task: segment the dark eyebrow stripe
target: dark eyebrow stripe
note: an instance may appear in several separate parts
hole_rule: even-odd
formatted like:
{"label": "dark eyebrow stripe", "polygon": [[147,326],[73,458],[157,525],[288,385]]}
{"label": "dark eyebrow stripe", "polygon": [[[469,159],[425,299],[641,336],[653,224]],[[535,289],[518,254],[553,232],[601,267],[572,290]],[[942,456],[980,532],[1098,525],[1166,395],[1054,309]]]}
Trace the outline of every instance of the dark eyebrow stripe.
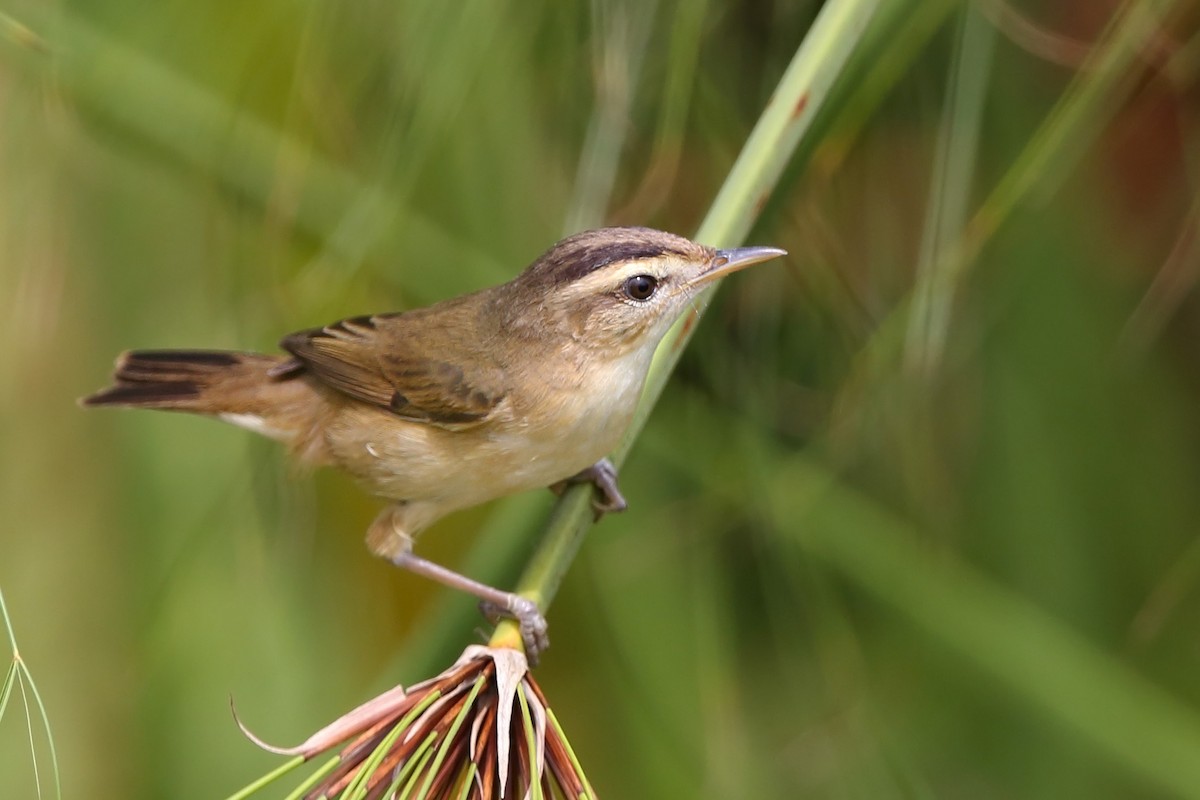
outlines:
{"label": "dark eyebrow stripe", "polygon": [[597,270],[618,262],[660,257],[664,255],[695,256],[702,248],[686,239],[665,232],[644,228],[612,228],[583,232],[562,240],[544,254],[531,267],[529,272],[538,275],[540,279],[556,285],[573,282]]}
{"label": "dark eyebrow stripe", "polygon": [[684,256],[681,250],[638,242],[625,242],[604,245],[579,252],[575,257],[555,265],[552,274],[556,284],[574,281],[611,264],[626,261],[658,257],[670,253]]}

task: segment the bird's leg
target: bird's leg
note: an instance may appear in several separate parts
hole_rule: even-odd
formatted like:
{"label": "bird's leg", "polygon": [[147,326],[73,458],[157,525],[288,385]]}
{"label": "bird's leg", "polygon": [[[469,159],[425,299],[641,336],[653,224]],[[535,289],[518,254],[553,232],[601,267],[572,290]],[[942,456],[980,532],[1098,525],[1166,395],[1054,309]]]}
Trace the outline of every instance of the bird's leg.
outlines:
{"label": "bird's leg", "polygon": [[619,489],[617,481],[618,475],[615,465],[607,458],[603,458],[584,470],[551,486],[551,490],[561,495],[569,486],[582,483],[592,483],[596,490],[596,494],[593,498],[592,504],[596,522],[607,513],[616,513],[626,510],[628,504]]}
{"label": "bird's leg", "polygon": [[540,653],[549,646],[546,620],[534,602],[520,595],[495,588],[412,553],[413,538],[402,530],[398,517],[402,514],[403,506],[391,506],[383,511],[372,524],[367,536],[368,547],[376,554],[390,561],[396,566],[435,581],[443,585],[479,597],[486,615],[508,615],[518,622],[528,661],[532,665],[536,665]]}
{"label": "bird's leg", "polygon": [[404,551],[390,559],[396,566],[431,579],[451,588],[463,591],[480,598],[486,615],[492,616],[497,613],[509,616],[517,620],[529,663],[536,666],[540,652],[548,647],[547,622],[534,602],[520,595],[500,590],[472,579],[436,563],[415,555],[410,551]]}

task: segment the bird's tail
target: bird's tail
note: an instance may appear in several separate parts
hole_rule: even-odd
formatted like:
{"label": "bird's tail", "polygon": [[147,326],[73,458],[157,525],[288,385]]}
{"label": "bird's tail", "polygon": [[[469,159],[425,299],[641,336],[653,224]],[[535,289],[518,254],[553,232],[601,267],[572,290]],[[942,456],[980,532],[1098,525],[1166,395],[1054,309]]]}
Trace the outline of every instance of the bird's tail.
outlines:
{"label": "bird's tail", "polygon": [[285,357],[232,351],[163,350],[125,352],[117,359],[112,386],[80,400],[83,406],[117,406],[171,410],[218,416],[227,421],[283,441],[290,441],[309,428],[320,401],[309,381],[297,379],[302,370],[297,363]]}

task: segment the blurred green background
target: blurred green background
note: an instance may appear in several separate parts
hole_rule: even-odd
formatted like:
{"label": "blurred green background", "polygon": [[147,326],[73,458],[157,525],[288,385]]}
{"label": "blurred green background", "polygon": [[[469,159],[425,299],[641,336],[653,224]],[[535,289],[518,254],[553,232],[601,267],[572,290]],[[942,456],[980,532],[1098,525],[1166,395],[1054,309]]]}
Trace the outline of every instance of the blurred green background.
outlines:
{"label": "blurred green background", "polygon": [[[536,674],[597,789],[606,797],[1055,798],[1200,797],[1200,302],[1200,129],[1196,3],[1179,2],[1082,123],[1068,130],[1000,229],[949,273],[935,269],[995,186],[1008,179],[1069,85],[1093,74],[1080,60],[1122,3],[1106,0],[897,4],[906,11],[873,35],[749,239],[789,249],[789,259],[738,276],[723,287],[622,475],[631,510],[595,528],[549,616],[554,645]],[[272,444],[207,420],[149,413],[81,412],[74,399],[103,385],[116,352],[135,347],[273,348],[281,334],[352,314],[412,307],[507,279],[566,231],[611,222],[693,232],[820,5],[796,0],[575,2],[87,1],[0,0],[0,511],[0,586],[53,723],[66,797],[222,797],[279,762],[241,738],[228,704],[264,739],[288,745],[388,685],[427,678],[479,637],[471,605],[370,557],[360,539],[378,505],[337,474],[293,475]],[[420,541],[421,553],[511,584],[553,499],[544,492],[447,518]],[[0,798],[34,797],[34,769],[18,700],[0,721]]]}

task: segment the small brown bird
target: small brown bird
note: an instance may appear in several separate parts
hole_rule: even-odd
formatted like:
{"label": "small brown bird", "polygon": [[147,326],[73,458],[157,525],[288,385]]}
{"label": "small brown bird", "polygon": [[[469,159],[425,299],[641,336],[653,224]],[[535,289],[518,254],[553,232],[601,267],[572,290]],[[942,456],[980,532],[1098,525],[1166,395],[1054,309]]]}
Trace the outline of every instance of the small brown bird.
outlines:
{"label": "small brown bird", "polygon": [[531,658],[546,645],[544,617],[530,600],[482,584],[413,554],[413,537],[447,513],[532,488],[587,481],[597,486],[596,512],[623,510],[627,504],[617,488],[615,468],[604,456],[616,445],[631,420],[657,343],[701,288],[716,278],[786,253],[770,246],[716,250],[675,235],[646,228],[608,228],[578,233],[558,242],[511,282],[412,311],[356,317],[284,337],[280,345],[289,355],[200,350],[130,351],[118,357],[112,386],[82,400],[83,405],[152,408],[211,415],[285,443],[302,463],[339,466],[357,478],[370,492],[391,501],[367,530],[370,551],[400,566],[480,597],[488,606],[518,618]]}

